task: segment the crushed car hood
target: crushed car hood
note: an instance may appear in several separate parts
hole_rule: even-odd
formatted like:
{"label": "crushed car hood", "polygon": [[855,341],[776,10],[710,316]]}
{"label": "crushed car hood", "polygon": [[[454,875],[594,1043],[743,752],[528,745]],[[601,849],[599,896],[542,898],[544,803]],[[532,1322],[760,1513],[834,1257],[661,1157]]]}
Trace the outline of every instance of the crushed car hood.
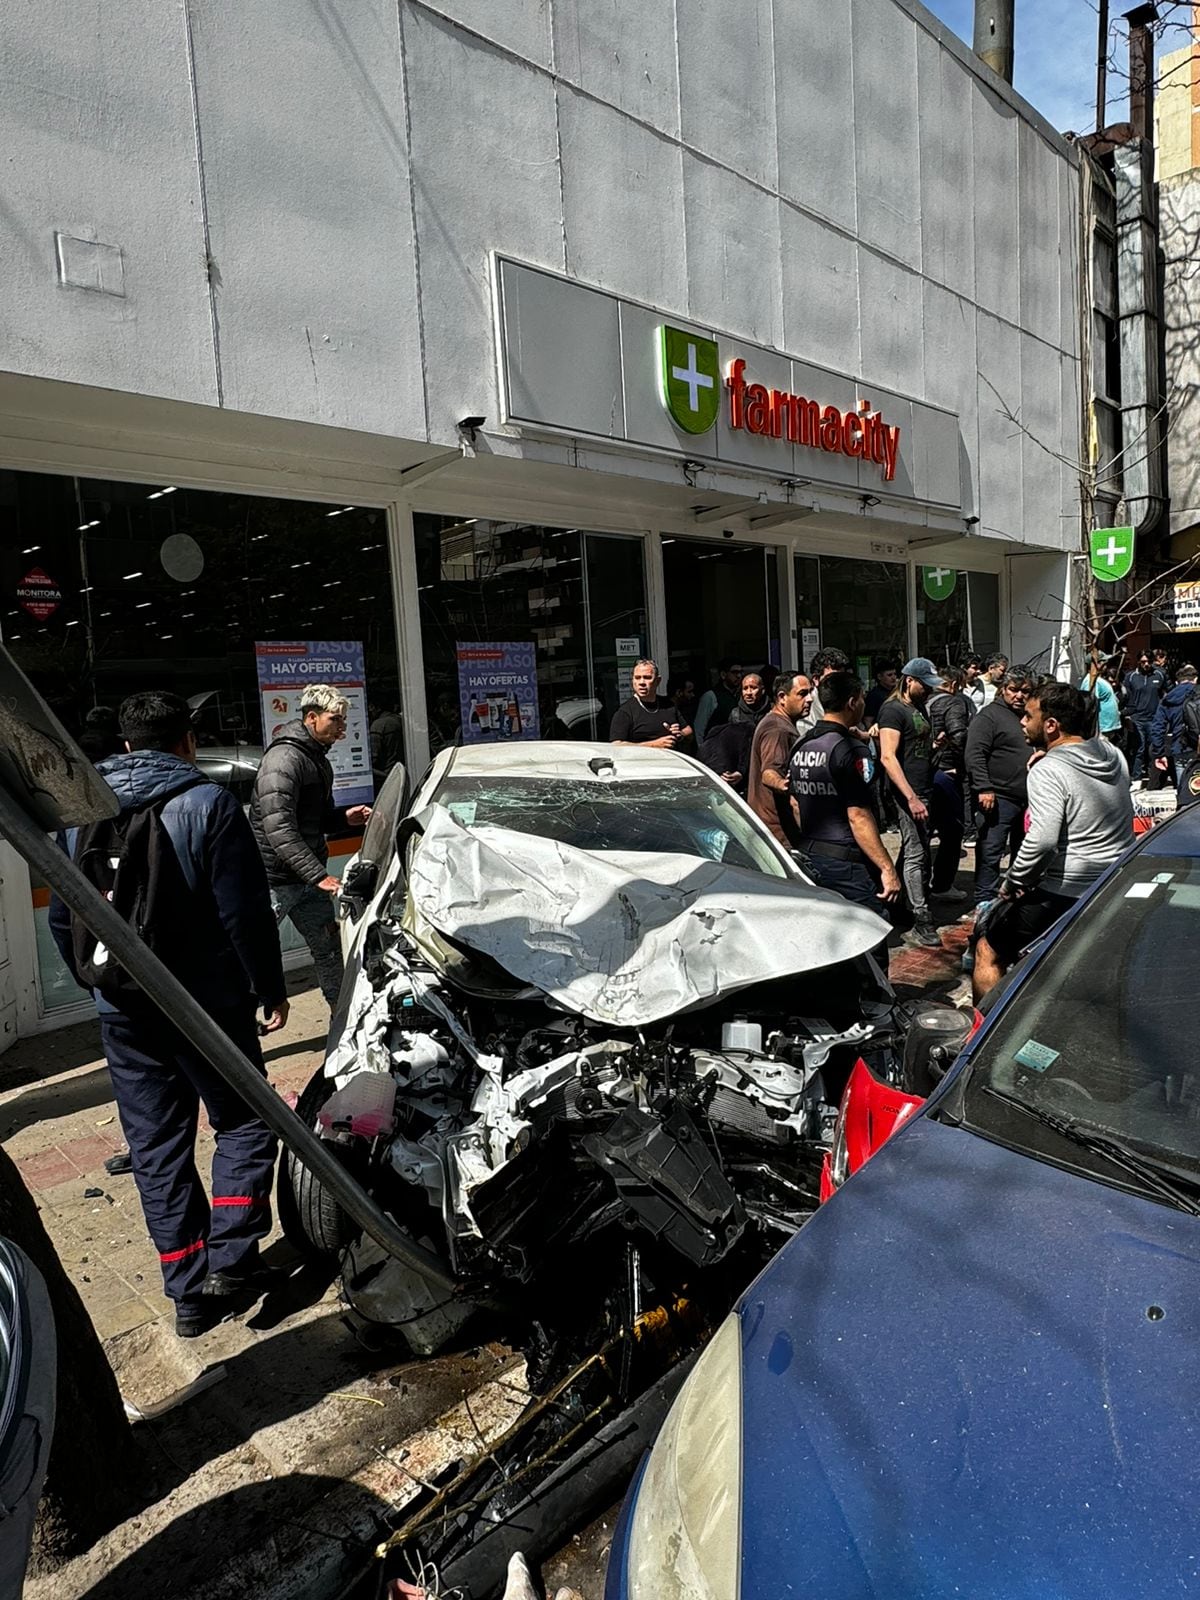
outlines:
{"label": "crushed car hood", "polygon": [[419,913],[438,932],[491,958],[521,982],[535,986],[567,1009],[601,1024],[641,1027],[706,1004],[759,982],[834,965],[866,954],[888,935],[882,919],[824,890],[697,857],[665,853],[589,852],[560,842],[495,826],[464,829],[441,807],[432,806],[417,819],[425,830],[408,859],[408,890]]}

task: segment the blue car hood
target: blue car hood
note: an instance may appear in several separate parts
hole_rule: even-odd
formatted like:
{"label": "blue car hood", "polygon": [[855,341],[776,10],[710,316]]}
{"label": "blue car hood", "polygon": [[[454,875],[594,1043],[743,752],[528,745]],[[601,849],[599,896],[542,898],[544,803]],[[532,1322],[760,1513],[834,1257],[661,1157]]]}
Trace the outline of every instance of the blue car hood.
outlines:
{"label": "blue car hood", "polygon": [[1003,1600],[1191,1595],[1200,1590],[1200,1219],[1117,1191],[922,1116],[891,1141],[774,1260],[743,1299],[743,1596]]}

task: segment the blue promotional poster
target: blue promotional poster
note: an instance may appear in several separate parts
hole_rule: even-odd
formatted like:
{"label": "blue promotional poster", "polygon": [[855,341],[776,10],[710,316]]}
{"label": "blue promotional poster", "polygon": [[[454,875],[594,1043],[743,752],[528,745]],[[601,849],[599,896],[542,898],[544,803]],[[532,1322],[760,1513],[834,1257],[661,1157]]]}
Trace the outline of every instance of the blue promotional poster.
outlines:
{"label": "blue promotional poster", "polygon": [[264,749],[287,723],[300,720],[300,698],[308,684],[326,684],[338,690],[349,701],[346,735],[333,744],[329,753],[334,772],[333,799],[340,808],[373,802],[374,792],[369,736],[363,646],[360,641],[272,641],[255,643],[257,672],[263,718]]}
{"label": "blue promotional poster", "polygon": [[462,738],[464,744],[500,742],[517,739],[539,739],[540,733],[535,647],[532,642],[456,643]]}

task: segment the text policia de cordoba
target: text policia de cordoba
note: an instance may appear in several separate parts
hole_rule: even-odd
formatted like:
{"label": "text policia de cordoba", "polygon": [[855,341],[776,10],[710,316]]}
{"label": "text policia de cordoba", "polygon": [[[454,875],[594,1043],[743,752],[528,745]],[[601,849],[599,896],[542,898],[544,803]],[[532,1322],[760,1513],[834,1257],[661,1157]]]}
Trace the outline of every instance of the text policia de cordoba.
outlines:
{"label": "text policia de cordoba", "polygon": [[858,410],[843,412],[833,405],[820,406],[819,402],[744,380],[745,361],[739,358],[731,362],[725,384],[729,392],[729,421],[732,428],[775,438],[787,438],[790,442],[876,463],[882,467],[885,481],[894,480],[901,432],[900,426],[887,424],[866,399],[860,401]]}

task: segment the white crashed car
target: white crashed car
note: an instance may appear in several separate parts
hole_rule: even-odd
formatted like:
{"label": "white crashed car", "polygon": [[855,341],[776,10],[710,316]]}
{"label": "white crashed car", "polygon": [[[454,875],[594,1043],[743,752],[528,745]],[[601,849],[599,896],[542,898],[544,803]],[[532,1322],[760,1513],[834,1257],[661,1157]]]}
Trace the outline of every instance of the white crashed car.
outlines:
{"label": "white crashed car", "polygon": [[888,931],[881,919],[813,886],[740,798],[709,770],[683,754],[577,741],[452,748],[439,754],[409,805],[400,769],[387,780],[341,893],[348,968],[324,1064],[298,1106],[397,1221],[439,1254],[464,1291],[453,1303],[360,1236],[311,1173],[285,1156],[279,1199],[286,1231],[305,1249],[342,1253],[343,1294],[361,1321],[399,1328],[415,1351],[435,1350],[479,1305],[502,1309],[528,1344],[553,1340],[565,1316],[594,1319],[614,1292],[633,1300],[711,1279],[728,1296],[816,1209],[819,1168],[845,1080],[859,1056],[885,1075],[894,1061],[899,1023],[893,994],[871,953]]}

